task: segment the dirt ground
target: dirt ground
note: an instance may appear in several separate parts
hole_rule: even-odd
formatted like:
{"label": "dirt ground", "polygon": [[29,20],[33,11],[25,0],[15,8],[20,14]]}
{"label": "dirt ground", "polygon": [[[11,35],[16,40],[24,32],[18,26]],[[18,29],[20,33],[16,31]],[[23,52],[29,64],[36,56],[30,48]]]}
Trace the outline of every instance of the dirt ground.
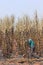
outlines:
{"label": "dirt ground", "polygon": [[[43,59],[39,60],[39,58],[36,62],[35,59],[31,59],[29,60],[26,58],[18,58],[20,59],[16,58],[9,58],[11,59],[6,59],[0,60],[0,65],[43,65]],[[42,61],[41,62],[41,60],[42,60]]]}

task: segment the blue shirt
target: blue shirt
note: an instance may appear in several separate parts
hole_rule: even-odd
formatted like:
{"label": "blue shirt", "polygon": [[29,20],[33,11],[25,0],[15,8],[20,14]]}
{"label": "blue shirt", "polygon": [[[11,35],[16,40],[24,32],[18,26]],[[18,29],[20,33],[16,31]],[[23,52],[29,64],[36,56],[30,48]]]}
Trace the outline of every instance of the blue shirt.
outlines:
{"label": "blue shirt", "polygon": [[28,40],[28,44],[29,44],[31,48],[34,48],[35,44],[33,40],[31,39]]}

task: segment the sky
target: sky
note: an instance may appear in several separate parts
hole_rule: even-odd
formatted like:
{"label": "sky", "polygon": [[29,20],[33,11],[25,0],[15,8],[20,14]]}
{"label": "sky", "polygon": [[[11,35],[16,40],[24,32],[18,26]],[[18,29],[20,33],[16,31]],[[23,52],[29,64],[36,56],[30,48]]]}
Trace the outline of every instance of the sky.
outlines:
{"label": "sky", "polygon": [[36,10],[37,10],[38,16],[41,17],[43,16],[43,0],[0,0],[0,17],[9,16],[13,15],[17,18],[26,14],[27,15],[31,17],[33,17]]}

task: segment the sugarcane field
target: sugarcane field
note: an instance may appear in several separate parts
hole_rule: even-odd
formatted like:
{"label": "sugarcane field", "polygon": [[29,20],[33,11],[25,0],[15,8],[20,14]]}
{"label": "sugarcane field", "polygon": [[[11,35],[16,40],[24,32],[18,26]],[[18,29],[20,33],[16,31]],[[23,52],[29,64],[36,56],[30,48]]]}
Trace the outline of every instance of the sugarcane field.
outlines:
{"label": "sugarcane field", "polygon": [[7,17],[7,16],[2,19],[0,19],[0,65],[4,65],[2,64],[7,65],[27,65],[25,64],[30,65],[43,65],[43,19],[39,20],[37,13],[37,11],[34,16],[34,19],[31,19],[26,15],[18,19],[16,25],[15,24],[16,21],[14,16],[13,15],[9,17]]}
{"label": "sugarcane field", "polygon": [[0,65],[43,65],[43,0],[0,0]]}

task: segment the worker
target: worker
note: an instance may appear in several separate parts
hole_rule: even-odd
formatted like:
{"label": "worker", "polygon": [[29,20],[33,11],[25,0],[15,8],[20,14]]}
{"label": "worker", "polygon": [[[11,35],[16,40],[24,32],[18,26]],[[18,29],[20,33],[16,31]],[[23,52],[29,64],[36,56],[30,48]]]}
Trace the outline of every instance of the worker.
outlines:
{"label": "worker", "polygon": [[28,39],[27,42],[30,48],[30,51],[29,56],[31,57],[33,55],[35,48],[35,43],[32,39]]}
{"label": "worker", "polygon": [[27,42],[28,45],[30,49],[29,56],[31,59],[32,57],[32,56],[39,59],[39,55],[38,57],[37,53],[35,53],[35,43],[32,39],[28,39]]}

